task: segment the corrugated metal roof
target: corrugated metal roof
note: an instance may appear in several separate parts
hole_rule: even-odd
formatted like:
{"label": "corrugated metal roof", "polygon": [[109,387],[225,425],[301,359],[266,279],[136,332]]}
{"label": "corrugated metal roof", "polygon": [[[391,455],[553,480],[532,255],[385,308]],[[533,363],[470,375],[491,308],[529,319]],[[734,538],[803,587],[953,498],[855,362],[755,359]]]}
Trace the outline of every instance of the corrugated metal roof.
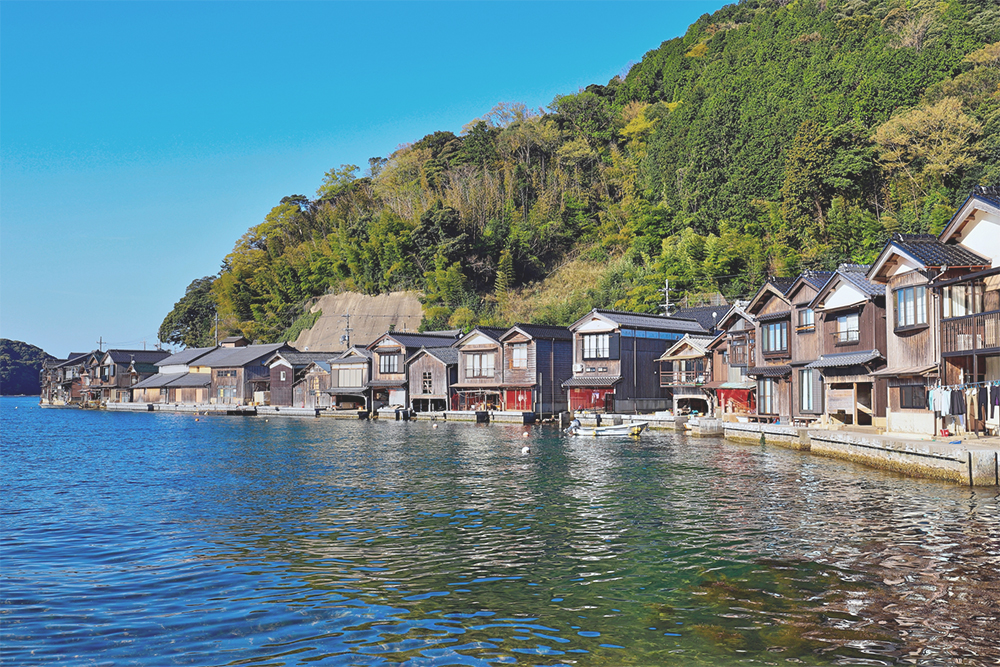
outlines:
{"label": "corrugated metal roof", "polygon": [[211,376],[207,373],[186,373],[164,374],[156,374],[134,385],[133,388],[161,388],[165,387],[180,388],[193,388],[210,386],[211,382]]}
{"label": "corrugated metal roof", "polygon": [[156,362],[157,366],[180,365],[186,365],[212,351],[217,348],[213,347],[189,348],[178,352]]}
{"label": "corrugated metal roof", "polygon": [[877,350],[860,351],[823,355],[817,360],[806,365],[805,368],[815,368],[819,369],[863,365],[883,358],[882,354]]}
{"label": "corrugated metal roof", "polygon": [[225,367],[238,367],[243,366],[262,358],[269,356],[280,349],[292,349],[285,343],[272,343],[274,344],[253,345],[231,348],[217,348],[207,355],[197,360],[197,365],[216,368]]}

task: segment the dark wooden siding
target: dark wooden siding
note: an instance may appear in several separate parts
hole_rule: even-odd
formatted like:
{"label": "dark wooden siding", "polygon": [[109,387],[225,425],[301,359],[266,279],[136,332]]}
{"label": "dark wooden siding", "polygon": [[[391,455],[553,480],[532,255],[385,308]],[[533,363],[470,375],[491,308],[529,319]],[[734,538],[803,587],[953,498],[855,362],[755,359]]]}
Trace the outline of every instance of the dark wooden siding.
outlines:
{"label": "dark wooden siding", "polygon": [[[276,406],[292,406],[292,387],[294,383],[294,370],[290,367],[282,365],[278,365],[270,369],[270,391],[271,393],[270,404]],[[285,372],[285,380],[281,379],[281,372]]]}

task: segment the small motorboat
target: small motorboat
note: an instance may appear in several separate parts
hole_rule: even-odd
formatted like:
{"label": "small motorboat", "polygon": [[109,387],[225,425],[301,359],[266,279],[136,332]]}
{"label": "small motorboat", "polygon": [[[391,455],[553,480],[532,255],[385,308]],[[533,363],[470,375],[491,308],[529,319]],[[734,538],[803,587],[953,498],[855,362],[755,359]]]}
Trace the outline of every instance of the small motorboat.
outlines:
{"label": "small motorboat", "polygon": [[625,423],[607,426],[587,427],[582,426],[578,420],[574,420],[570,427],[566,429],[566,433],[570,435],[585,436],[630,436],[637,437],[649,426],[647,421]]}

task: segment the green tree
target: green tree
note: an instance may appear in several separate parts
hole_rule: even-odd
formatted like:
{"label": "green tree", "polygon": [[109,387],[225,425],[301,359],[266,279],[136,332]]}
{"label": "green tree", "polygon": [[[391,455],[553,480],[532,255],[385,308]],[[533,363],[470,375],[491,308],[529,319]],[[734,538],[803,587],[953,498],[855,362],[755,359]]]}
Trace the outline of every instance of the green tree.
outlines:
{"label": "green tree", "polygon": [[216,279],[211,275],[192,281],[186,289],[184,295],[174,306],[160,325],[158,337],[161,342],[194,347],[204,347],[214,344],[214,322],[216,308],[212,295],[212,286]]}

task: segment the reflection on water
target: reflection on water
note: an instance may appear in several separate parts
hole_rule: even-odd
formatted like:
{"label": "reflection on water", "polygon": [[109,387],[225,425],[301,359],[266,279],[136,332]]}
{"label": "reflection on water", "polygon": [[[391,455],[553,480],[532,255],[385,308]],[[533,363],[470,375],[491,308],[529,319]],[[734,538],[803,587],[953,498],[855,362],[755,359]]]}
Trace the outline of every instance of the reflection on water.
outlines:
{"label": "reflection on water", "polygon": [[785,664],[995,664],[1000,658],[1000,506],[995,491],[908,479],[791,451],[652,433],[635,442],[568,439],[553,429],[531,427],[531,455],[521,455],[523,427],[461,424],[331,422],[323,420],[211,418],[41,410],[28,401],[0,401],[3,495],[0,630],[4,660],[14,664],[70,662],[217,664],[296,664],[325,659],[334,664],[592,665]]}

